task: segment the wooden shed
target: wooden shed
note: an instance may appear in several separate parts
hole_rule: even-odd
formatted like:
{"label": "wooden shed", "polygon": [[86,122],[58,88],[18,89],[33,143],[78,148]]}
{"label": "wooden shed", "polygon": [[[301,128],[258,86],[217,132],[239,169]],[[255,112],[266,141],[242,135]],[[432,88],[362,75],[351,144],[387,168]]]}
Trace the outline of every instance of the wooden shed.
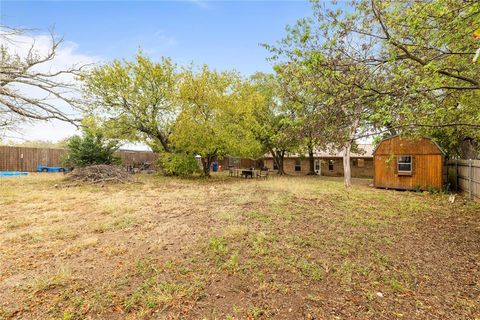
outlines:
{"label": "wooden shed", "polygon": [[373,152],[374,158],[374,186],[380,188],[386,188],[408,190],[427,190],[433,188],[439,190],[443,187],[444,152],[435,142],[428,138],[411,139],[398,136],[394,136],[389,138],[382,140]]}

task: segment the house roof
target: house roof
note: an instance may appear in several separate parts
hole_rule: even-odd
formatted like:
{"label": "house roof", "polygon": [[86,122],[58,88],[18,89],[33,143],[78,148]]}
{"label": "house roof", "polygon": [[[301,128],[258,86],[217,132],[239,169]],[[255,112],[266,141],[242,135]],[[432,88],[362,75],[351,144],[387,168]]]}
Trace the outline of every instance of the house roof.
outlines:
{"label": "house roof", "polygon": [[[359,144],[358,143],[357,148],[359,152],[351,152],[350,156],[353,157],[373,157],[373,153],[374,146],[371,144]],[[344,155],[344,151],[342,150],[326,150],[328,151],[323,151],[315,152],[314,155],[316,157],[343,157]]]}
{"label": "house roof", "polygon": [[[357,144],[359,152],[352,152],[350,156],[352,157],[373,158],[373,153],[374,146],[371,144]],[[319,158],[342,158],[344,154],[343,150],[333,149],[328,149],[326,150],[316,150],[314,153],[314,157]],[[288,158],[294,158],[302,156],[303,157],[308,157],[308,154],[300,155],[302,154],[286,154],[285,157]],[[271,154],[267,154],[264,158],[272,158]]]}

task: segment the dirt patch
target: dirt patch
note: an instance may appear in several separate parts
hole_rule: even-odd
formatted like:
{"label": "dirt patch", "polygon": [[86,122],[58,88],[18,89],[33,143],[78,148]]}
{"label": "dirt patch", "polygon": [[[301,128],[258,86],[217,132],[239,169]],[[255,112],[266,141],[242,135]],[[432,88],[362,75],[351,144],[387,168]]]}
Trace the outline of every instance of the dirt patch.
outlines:
{"label": "dirt patch", "polygon": [[311,177],[272,178],[266,181],[246,181],[222,176],[208,180],[187,180],[159,177],[141,177],[142,184],[112,185],[104,188],[81,186],[59,190],[53,186],[62,176],[37,176],[4,184],[0,188],[0,246],[0,317],[17,319],[32,318],[78,319],[93,318],[128,319],[446,319],[475,319],[480,317],[480,205],[459,199],[455,204],[448,204],[448,196],[371,189],[364,180],[346,192],[340,180]]}

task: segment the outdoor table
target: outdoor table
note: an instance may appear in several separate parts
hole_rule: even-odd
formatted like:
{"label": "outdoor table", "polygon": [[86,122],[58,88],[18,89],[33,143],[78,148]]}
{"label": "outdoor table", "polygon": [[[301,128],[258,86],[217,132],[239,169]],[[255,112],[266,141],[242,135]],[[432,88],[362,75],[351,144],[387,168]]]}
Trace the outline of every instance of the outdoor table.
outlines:
{"label": "outdoor table", "polygon": [[230,172],[230,176],[242,177],[246,178],[251,177],[249,178],[254,178],[256,169],[242,168],[233,168],[228,172]]}
{"label": "outdoor table", "polygon": [[254,178],[262,178],[267,179],[268,175],[268,169],[260,169],[260,170],[252,168],[229,168],[229,175],[231,176],[248,178],[249,177],[253,179]]}
{"label": "outdoor table", "polygon": [[254,171],[256,170],[252,169],[241,169],[241,175],[245,178],[249,177],[252,178],[254,177]]}

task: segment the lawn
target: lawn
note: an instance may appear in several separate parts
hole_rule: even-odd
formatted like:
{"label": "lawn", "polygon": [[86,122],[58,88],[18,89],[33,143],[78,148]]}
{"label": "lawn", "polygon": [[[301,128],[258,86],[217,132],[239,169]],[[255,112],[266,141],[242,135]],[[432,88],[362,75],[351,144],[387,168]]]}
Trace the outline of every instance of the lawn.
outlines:
{"label": "lawn", "polygon": [[45,319],[265,319],[480,319],[480,205],[457,197],[455,204],[448,203],[448,195],[380,190],[369,187],[369,180],[355,180],[351,190],[345,190],[341,180],[316,177],[273,177],[266,181],[246,180],[217,175],[211,179],[181,179],[142,175],[137,183],[122,185],[90,186],[66,186],[59,174],[39,174],[26,177],[0,179],[0,318]]}

